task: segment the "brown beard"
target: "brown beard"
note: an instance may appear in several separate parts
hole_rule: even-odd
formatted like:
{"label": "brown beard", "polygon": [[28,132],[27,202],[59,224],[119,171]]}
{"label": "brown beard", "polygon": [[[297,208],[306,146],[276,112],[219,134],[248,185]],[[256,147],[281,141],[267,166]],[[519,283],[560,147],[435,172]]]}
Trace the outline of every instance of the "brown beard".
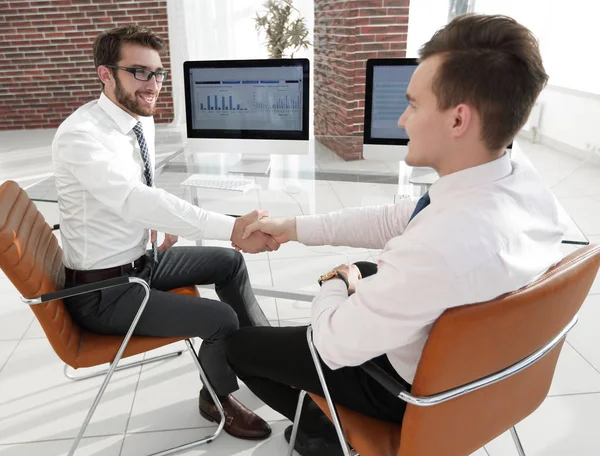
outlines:
{"label": "brown beard", "polygon": [[115,75],[115,81],[116,85],[115,90],[115,96],[117,101],[128,110],[132,113],[136,115],[143,116],[153,116],[155,112],[156,104],[150,108],[143,106],[136,96],[137,92],[132,96],[126,92],[120,82],[119,78]]}

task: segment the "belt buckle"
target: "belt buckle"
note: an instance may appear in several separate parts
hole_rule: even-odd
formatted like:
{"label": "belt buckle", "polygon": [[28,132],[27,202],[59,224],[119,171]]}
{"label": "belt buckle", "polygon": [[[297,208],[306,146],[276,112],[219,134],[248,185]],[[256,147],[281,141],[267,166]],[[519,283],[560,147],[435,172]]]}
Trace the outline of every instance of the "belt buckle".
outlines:
{"label": "belt buckle", "polygon": [[131,271],[135,271],[136,269],[135,260],[131,262],[130,261]]}

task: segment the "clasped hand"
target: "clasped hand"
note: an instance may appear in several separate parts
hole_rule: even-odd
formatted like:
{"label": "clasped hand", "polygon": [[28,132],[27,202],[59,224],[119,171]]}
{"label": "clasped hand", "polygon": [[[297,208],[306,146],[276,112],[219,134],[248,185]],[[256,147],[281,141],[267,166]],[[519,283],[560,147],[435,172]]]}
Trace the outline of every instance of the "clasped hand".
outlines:
{"label": "clasped hand", "polygon": [[247,227],[252,226],[269,215],[267,211],[261,210],[256,210],[249,213],[236,219],[231,237],[232,245],[237,249],[249,253],[257,253],[265,251],[274,251],[279,249],[280,242],[267,233],[256,230],[248,232]]}

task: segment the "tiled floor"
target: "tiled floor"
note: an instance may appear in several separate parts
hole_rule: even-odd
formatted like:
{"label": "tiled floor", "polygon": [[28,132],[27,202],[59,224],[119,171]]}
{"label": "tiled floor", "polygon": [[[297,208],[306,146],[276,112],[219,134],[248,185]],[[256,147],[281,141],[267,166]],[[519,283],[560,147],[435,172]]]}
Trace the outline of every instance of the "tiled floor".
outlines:
{"label": "tiled floor", "polygon": [[[74,383],[63,377],[61,363],[50,347],[30,310],[20,302],[18,295],[7,278],[0,273],[0,456],[65,455],[101,380],[95,379]],[[198,415],[197,396],[200,385],[192,360],[185,356],[117,373],[95,415],[77,454],[85,455],[122,456],[143,455],[195,439],[214,428]],[[596,435],[600,414],[600,333],[597,329],[600,318],[600,283],[598,279],[580,314],[580,321],[570,335],[561,356],[549,396],[542,406],[517,427],[528,456],[600,455],[600,440]],[[572,216],[592,242],[600,242],[600,169],[556,151],[523,142],[522,147]],[[378,251],[335,247],[311,247],[288,243],[277,252],[246,257],[253,284],[309,290],[316,290],[315,275],[343,262],[376,258]],[[49,146],[53,131],[0,133],[0,182],[11,178],[26,186],[51,173]],[[192,455],[239,455],[272,456],[285,454],[283,431],[288,424],[281,415],[267,408],[243,386],[238,394],[241,400],[269,420],[274,430],[274,436],[266,442],[251,443],[234,439],[224,434],[213,444],[185,453]],[[359,192],[355,191],[358,184],[336,181],[317,182],[318,211],[323,212],[350,206],[390,202],[396,186],[388,184],[362,184]],[[260,302],[273,325],[293,325],[306,323],[310,312],[310,303],[261,297]],[[320,151],[316,158],[317,168],[332,171],[394,173],[395,163],[375,162],[345,163],[326,151]],[[512,456],[517,454],[508,434],[504,434],[478,451],[475,456]],[[51,224],[57,221],[56,205],[42,202],[39,207]],[[278,201],[269,201],[271,213],[277,216]],[[565,245],[565,253],[574,249]]]}

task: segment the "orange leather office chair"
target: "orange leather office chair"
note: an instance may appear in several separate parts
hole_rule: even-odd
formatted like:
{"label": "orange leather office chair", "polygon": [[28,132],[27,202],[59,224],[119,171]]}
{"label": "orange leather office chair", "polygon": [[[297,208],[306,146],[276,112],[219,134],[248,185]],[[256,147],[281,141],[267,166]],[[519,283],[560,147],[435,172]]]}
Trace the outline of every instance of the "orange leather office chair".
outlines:
{"label": "orange leather office chair", "polygon": [[[190,339],[131,336],[148,300],[150,289],[144,280],[133,277],[121,277],[61,290],[64,280],[64,268],[62,262],[62,251],[51,229],[28,196],[15,182],[8,181],[0,186],[0,267],[22,295],[23,301],[29,304],[42,327],[52,347],[61,360],[65,362],[65,375],[72,379],[82,379],[100,375],[96,374],[77,378],[67,375],[67,366],[77,369],[111,363],[106,376],[71,448],[69,456],[73,455],[112,376],[114,371],[181,354],[181,351],[117,367],[121,359],[145,352],[183,339],[199,371],[203,383],[209,391],[221,415],[219,426],[214,433],[202,439],[158,453],[163,456],[172,454],[212,441],[219,435],[225,423],[224,411],[199,362],[196,352]],[[81,328],[71,318],[63,302],[66,297],[135,282],[145,289],[146,295],[125,337],[94,334]],[[193,286],[173,290],[171,292],[199,296],[197,289]]]}
{"label": "orange leather office chair", "polygon": [[[530,285],[488,302],[449,309],[435,322],[423,351],[410,393],[371,362],[362,367],[391,392],[408,403],[402,426],[377,420],[339,406],[336,413],[323,376],[319,358],[312,342],[311,327],[306,334],[326,398],[309,394],[334,422],[345,454],[350,454],[346,441],[362,456],[467,456],[509,429],[520,456],[525,455],[514,426],[538,408],[548,393],[562,345],[568,332],[576,323],[577,313],[589,292],[600,266],[600,246],[587,246],[569,255]],[[305,393],[300,396],[290,446],[291,456]]]}

